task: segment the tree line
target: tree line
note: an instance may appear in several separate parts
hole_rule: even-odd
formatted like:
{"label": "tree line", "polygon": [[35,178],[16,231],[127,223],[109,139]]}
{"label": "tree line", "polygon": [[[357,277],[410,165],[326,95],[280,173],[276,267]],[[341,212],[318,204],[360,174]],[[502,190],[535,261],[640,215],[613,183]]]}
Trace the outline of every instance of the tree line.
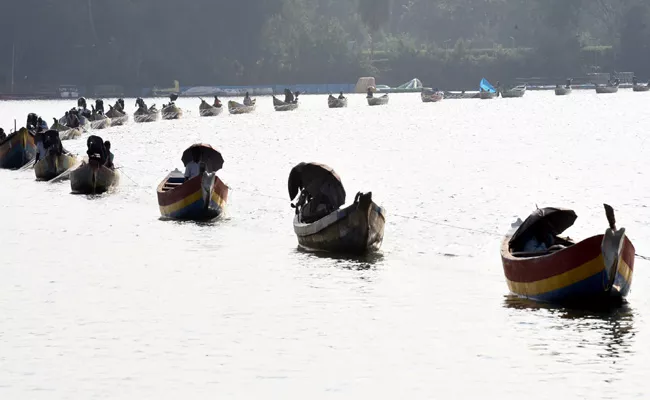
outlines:
{"label": "tree line", "polygon": [[650,2],[643,0],[240,0],[195,0],[188,2],[165,0],[68,0],[64,4],[57,0],[24,0],[20,2],[1,2],[0,11],[5,17],[0,38],[0,87],[9,90],[13,68],[15,88],[31,88],[45,84],[68,84],[85,85],[115,84],[131,88],[167,86],[175,79],[183,85],[227,85],[290,83],[325,83],[354,82],[358,76],[371,75],[386,83],[395,84],[417,77],[433,86],[464,85],[482,75],[496,74],[496,79],[508,80],[518,76],[570,76],[592,71],[635,71],[641,78],[650,76]]}

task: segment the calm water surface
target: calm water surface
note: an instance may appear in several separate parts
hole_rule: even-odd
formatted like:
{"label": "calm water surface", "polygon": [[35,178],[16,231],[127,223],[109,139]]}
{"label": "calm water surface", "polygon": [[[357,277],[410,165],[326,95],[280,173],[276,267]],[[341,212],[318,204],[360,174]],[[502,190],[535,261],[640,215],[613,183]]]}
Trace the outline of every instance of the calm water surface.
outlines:
{"label": "calm water surface", "polygon": [[[650,362],[649,264],[638,258],[628,307],[600,314],[545,307],[508,298],[499,255],[500,236],[518,216],[524,218],[536,205],[573,207],[580,217],[568,233],[578,239],[603,232],[607,224],[601,203],[609,202],[640,254],[650,255],[649,156],[647,95],[624,90],[612,96],[579,91],[568,97],[555,97],[552,92],[528,92],[525,98],[487,101],[448,101],[423,105],[416,94],[392,95],[388,107],[368,107],[362,95],[353,96],[347,109],[329,110],[325,96],[304,96],[296,113],[275,113],[270,98],[260,98],[255,114],[200,119],[197,98],[177,101],[186,111],[185,119],[111,128],[99,134],[112,142],[116,165],[121,165],[121,185],[115,193],[94,198],[71,195],[69,183],[51,184],[35,182],[33,172],[0,171],[0,316],[0,399],[175,398],[337,398],[436,399],[485,398],[515,399],[580,398],[599,399],[646,398]],[[388,213],[383,250],[376,256],[361,260],[324,257],[297,250],[286,184],[291,167],[302,160],[329,163],[341,176],[351,201],[357,191],[370,191]],[[161,222],[154,189],[171,168],[182,167],[180,153],[193,142],[207,142],[222,150],[226,161],[221,178],[232,187],[227,218],[211,224]],[[48,118],[61,115],[74,101],[0,102],[0,125],[7,129],[32,111]],[[78,154],[85,152],[85,137],[63,145]]]}

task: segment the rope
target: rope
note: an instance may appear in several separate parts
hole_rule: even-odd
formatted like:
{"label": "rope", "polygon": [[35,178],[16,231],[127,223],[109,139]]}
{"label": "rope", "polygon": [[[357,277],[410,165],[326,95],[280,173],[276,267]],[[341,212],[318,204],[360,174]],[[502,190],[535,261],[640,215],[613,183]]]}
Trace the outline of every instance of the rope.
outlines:
{"label": "rope", "polygon": [[642,260],[650,261],[650,257],[641,255],[640,254],[636,254],[634,255],[638,258],[644,259]]}
{"label": "rope", "polygon": [[437,225],[455,229],[462,230],[470,232],[479,234],[483,234],[498,237],[502,237],[503,235],[498,233],[482,230],[464,227],[442,222],[430,220],[412,216],[408,216],[392,213],[389,215],[411,220],[415,220],[420,221],[434,225]]}

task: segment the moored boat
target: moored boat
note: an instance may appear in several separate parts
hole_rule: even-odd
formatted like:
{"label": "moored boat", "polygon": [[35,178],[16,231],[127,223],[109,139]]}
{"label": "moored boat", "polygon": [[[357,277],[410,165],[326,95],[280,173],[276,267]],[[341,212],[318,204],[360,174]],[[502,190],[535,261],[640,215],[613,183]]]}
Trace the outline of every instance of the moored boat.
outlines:
{"label": "moored boat", "polygon": [[348,99],[344,97],[342,98],[337,98],[333,96],[330,94],[328,98],[328,107],[331,108],[343,108],[347,107],[348,103]]}
{"label": "moored boat", "polygon": [[505,236],[501,249],[501,258],[508,287],[513,294],[539,301],[564,304],[573,303],[592,305],[601,301],[619,301],[625,298],[631,287],[635,255],[635,249],[631,242],[625,235],[625,229],[616,230],[613,210],[609,206],[605,205],[609,227],[604,234],[596,235],[578,242],[557,236],[572,225],[577,217],[573,211],[564,209],[550,208],[538,209],[522,223],[514,234]]}
{"label": "moored boat", "polygon": [[438,102],[445,98],[445,93],[440,91],[431,89],[430,88],[426,88],[422,90],[421,94],[421,98],[422,102],[428,103],[433,102]]}
{"label": "moored boat", "polygon": [[158,186],[157,193],[159,208],[163,218],[182,220],[193,220],[197,221],[214,219],[222,215],[226,205],[228,194],[228,188],[215,173],[223,166],[223,159],[220,153],[209,145],[201,144],[196,144],[187,149],[183,154],[182,160],[186,165],[194,159],[199,160],[201,164],[205,166],[205,171],[200,171],[198,175],[186,180],[184,174],[177,170],[171,172]]}
{"label": "moored boat", "polygon": [[111,119],[107,116],[103,114],[94,114],[91,119],[90,122],[90,127],[93,129],[99,130],[101,129],[105,129],[111,126]]}
{"label": "moored boat", "polygon": [[62,174],[77,164],[77,158],[69,154],[60,154],[60,155],[49,153],[42,159],[35,163],[34,167],[35,175],[37,180],[50,180]]}
{"label": "moored boat", "polygon": [[273,100],[273,103],[275,111],[290,111],[294,110],[298,108],[298,105],[297,98],[292,102],[288,103],[280,100],[278,99],[274,96],[272,96]]}
{"label": "moored boat", "polygon": [[555,88],[555,95],[561,96],[570,94],[572,92],[572,88],[570,87],[563,87],[559,86]]}
{"label": "moored boat", "polygon": [[183,114],[183,110],[178,107],[175,103],[171,102],[163,107],[161,110],[161,115],[162,119],[166,120],[179,119],[181,118]]}
{"label": "moored boat", "polygon": [[600,94],[604,94],[615,93],[618,91],[619,87],[619,80],[617,79],[612,82],[609,82],[605,85],[596,85],[595,90],[596,88],[596,93]]}
{"label": "moored boat", "polygon": [[355,197],[353,204],[344,208],[340,208],[345,202],[345,191],[338,175],[328,166],[316,163],[300,163],[292,169],[288,180],[289,196],[292,201],[300,192],[296,206],[292,205],[296,210],[293,226],[300,246],[305,249],[338,253],[362,254],[379,249],[383,240],[385,217],[385,211],[372,201],[372,194],[359,192]]}
{"label": "moored boat", "polygon": [[22,167],[35,158],[36,151],[36,147],[34,139],[34,135],[25,128],[22,128],[17,131],[10,134],[4,140],[0,141],[0,168],[5,169],[17,169]]}
{"label": "moored boat", "polygon": [[[493,87],[487,79],[482,78],[479,85],[479,99],[495,99],[498,95],[499,91]],[[497,82],[497,88],[499,88],[499,82]]]}
{"label": "moored boat", "polygon": [[75,139],[81,136],[83,132],[81,127],[77,128],[70,128],[62,124],[54,117],[54,122],[50,129],[58,131],[61,140],[70,140]]}
{"label": "moored boat", "polygon": [[213,105],[211,105],[201,98],[201,103],[199,107],[200,116],[205,117],[213,116],[217,116],[222,113],[223,109],[222,107],[217,107]]}
{"label": "moored boat", "polygon": [[523,97],[526,91],[527,87],[526,85],[521,85],[513,88],[507,89],[500,92],[502,98],[519,98]]}
{"label": "moored boat", "polygon": [[645,92],[650,91],[650,83],[648,83],[644,85],[642,84],[638,84],[633,86],[633,91],[636,92]]}
{"label": "moored boat", "polygon": [[119,173],[115,170],[102,165],[95,159],[90,159],[89,161],[85,161],[70,173],[70,177],[71,189],[73,193],[82,194],[101,194],[106,192],[119,184]]}
{"label": "moored boat", "polygon": [[375,97],[367,97],[367,102],[369,106],[387,105],[389,98],[388,94],[384,94],[383,96]]}
{"label": "moored boat", "polygon": [[479,94],[479,98],[482,99],[493,99],[497,97],[497,92],[481,91]]}
{"label": "moored boat", "polygon": [[467,92],[463,91],[459,92],[455,92],[447,91],[445,92],[444,93],[444,99],[476,99],[480,98],[480,93],[475,91]]}
{"label": "moored boat", "polygon": [[129,118],[127,114],[122,112],[118,110],[114,107],[109,105],[109,110],[106,114],[106,116],[110,118],[111,122],[111,126],[121,126],[127,123]]}
{"label": "moored boat", "polygon": [[228,101],[228,109],[230,114],[241,114],[250,113],[254,111],[256,107],[255,103],[256,101],[254,98],[252,101],[252,105],[248,106],[245,105],[234,101]]}

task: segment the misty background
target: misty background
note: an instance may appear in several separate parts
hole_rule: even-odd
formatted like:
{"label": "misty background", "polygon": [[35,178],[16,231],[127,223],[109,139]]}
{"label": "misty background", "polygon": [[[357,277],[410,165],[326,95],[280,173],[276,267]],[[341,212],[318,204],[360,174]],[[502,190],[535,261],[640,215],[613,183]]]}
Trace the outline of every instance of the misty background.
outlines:
{"label": "misty background", "polygon": [[48,85],[119,85],[132,90],[150,86],[168,87],[176,79],[183,85],[248,85],[282,83],[354,83],[359,76],[376,76],[378,83],[395,85],[417,77],[426,85],[448,88],[474,88],[481,76],[507,83],[517,77],[543,76],[561,79],[591,72],[634,71],[642,80],[650,76],[650,1],[644,0],[217,0],[172,1],[168,0],[11,0],[0,2],[0,14],[4,16],[0,38],[0,91],[10,91],[13,59],[16,91],[25,91]]}

